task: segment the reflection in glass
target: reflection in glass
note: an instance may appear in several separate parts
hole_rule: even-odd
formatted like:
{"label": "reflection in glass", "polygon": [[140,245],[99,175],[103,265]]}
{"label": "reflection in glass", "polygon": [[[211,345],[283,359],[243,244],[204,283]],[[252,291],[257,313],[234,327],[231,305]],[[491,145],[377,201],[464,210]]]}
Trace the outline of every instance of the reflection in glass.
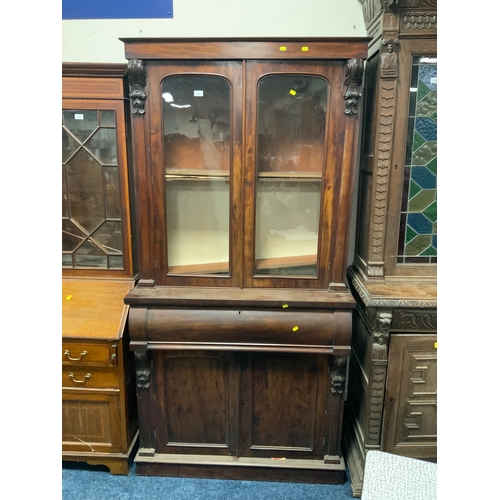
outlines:
{"label": "reflection in glass", "polygon": [[218,77],[192,76],[168,77],[164,82],[162,88],[164,120],[164,134],[165,166],[167,170],[174,169],[197,170],[228,170],[230,159],[230,85],[225,79]]}
{"label": "reflection in glass", "polygon": [[72,217],[82,226],[90,232],[94,230],[98,225],[104,221],[105,217],[104,186],[101,166],[89,153],[82,149],[68,162],[67,168],[69,191],[70,205]]}
{"label": "reflection in glass", "polygon": [[119,176],[118,167],[103,167],[106,198],[106,212],[107,218],[112,218],[119,219],[121,216],[121,205],[119,185]]}
{"label": "reflection in glass", "polygon": [[273,275],[315,276],[317,272],[318,241],[322,175],[325,158],[325,135],[328,86],[326,81],[319,77],[294,76],[269,76],[262,79],[259,85],[257,163],[255,247],[255,274]]}
{"label": "reflection in glass", "polygon": [[96,132],[88,142],[86,146],[97,158],[101,162],[105,164],[117,164],[117,156],[116,133],[115,129],[109,129],[101,128]]}
{"label": "reflection in glass", "polygon": [[162,84],[164,126],[164,162],[166,177],[166,203],[168,274],[229,274],[229,212],[230,202],[229,175],[231,148],[230,115],[230,86],[228,81],[220,77],[191,75],[168,77]]}
{"label": "reflection in glass", "polygon": [[63,126],[67,128],[75,137],[83,143],[98,126],[98,116],[96,110],[63,110]]}
{"label": "reflection in glass", "polygon": [[327,96],[327,82],[320,77],[291,76],[270,76],[262,79],[259,85],[258,126],[258,172],[322,172],[323,167]]}
{"label": "reflection in glass", "polygon": [[115,127],[115,111],[113,110],[101,110],[100,113],[101,120],[100,125],[104,127]]}

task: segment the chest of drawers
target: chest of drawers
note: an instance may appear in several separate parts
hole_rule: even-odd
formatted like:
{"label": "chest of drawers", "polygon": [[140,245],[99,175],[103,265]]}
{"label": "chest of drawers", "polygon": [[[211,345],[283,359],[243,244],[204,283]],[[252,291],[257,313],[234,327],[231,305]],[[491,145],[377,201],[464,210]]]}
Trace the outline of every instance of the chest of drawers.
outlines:
{"label": "chest of drawers", "polygon": [[132,288],[133,282],[91,281],[63,280],[62,287],[62,413],[62,460],[83,461],[94,465],[101,464],[107,466],[112,474],[128,474],[130,462],[133,456],[138,438],[136,401],[134,393],[135,383],[133,361],[128,349],[128,307],[123,302],[123,297]]}

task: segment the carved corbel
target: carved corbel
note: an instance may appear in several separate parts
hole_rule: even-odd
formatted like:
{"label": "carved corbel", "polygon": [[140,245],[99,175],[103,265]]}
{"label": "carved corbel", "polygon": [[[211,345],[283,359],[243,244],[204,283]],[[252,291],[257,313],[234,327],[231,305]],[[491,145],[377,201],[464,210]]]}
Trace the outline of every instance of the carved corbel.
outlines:
{"label": "carved corbel", "polygon": [[332,394],[343,394],[345,389],[346,373],[347,356],[335,356],[330,377],[331,390]]}
{"label": "carved corbel", "polygon": [[354,58],[347,61],[344,67],[344,85],[346,89],[344,93],[344,98],[346,101],[346,105],[345,114],[350,115],[357,114],[358,111],[357,106],[359,98],[361,97],[360,88],[362,81],[364,66],[364,61],[358,58]]}
{"label": "carved corbel", "polygon": [[132,105],[132,113],[141,117],[145,112],[144,108],[146,97],[145,91],[146,81],[146,74],[145,65],[142,60],[134,59],[128,61],[127,71],[129,78],[129,95]]}
{"label": "carved corbel", "polygon": [[144,349],[134,351],[136,372],[136,384],[138,389],[148,389],[150,385],[150,377],[151,373],[149,356],[148,355],[148,351]]}

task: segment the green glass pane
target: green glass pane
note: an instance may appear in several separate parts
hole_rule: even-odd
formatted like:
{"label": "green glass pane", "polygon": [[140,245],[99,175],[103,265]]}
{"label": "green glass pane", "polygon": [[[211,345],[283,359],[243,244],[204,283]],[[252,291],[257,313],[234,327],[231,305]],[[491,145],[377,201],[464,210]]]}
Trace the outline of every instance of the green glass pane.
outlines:
{"label": "green glass pane", "polygon": [[434,158],[432,161],[427,164],[427,168],[435,175],[437,175],[437,158]]}
{"label": "green glass pane", "polygon": [[405,248],[405,256],[418,256],[426,249],[431,245],[432,241],[432,235],[418,235],[407,244]]}
{"label": "green glass pane", "polygon": [[432,234],[437,234],[437,222],[438,221],[434,222],[432,232]]}
{"label": "green glass pane", "polygon": [[419,133],[415,131],[414,135],[413,150],[414,151],[418,150],[426,141],[425,140]]}
{"label": "green glass pane", "polygon": [[414,238],[417,234],[410,226],[407,226],[406,231],[406,238],[405,242],[406,244]]}
{"label": "green glass pane", "polygon": [[425,166],[434,159],[437,155],[437,142],[427,142],[417,151],[414,152],[412,159],[412,165],[417,166]]}
{"label": "green glass pane", "polygon": [[419,81],[418,86],[417,97],[417,101],[419,101],[425,97],[430,91],[430,89],[421,81]]}
{"label": "green glass pane", "polygon": [[431,115],[431,117],[437,124],[437,111]]}
{"label": "green glass pane", "polygon": [[410,184],[410,188],[409,195],[410,199],[412,198],[421,191],[421,187],[413,181],[411,179]]}
{"label": "green glass pane", "polygon": [[420,102],[417,103],[416,110],[416,116],[423,117],[428,117],[426,116],[432,117],[433,114],[437,112],[437,92],[429,92],[429,94],[423,98]]}
{"label": "green glass pane", "polygon": [[437,254],[437,250],[435,247],[431,246],[430,246],[419,255],[424,256],[436,256]]}
{"label": "green glass pane", "polygon": [[[422,190],[422,191],[415,196],[415,197],[410,200],[408,208],[408,212],[422,212],[434,202],[436,198],[436,190]],[[430,220],[434,221],[436,219],[432,219]]]}
{"label": "green glass pane", "polygon": [[435,202],[428,207],[423,211],[423,213],[427,218],[433,222],[437,222],[437,203]]}

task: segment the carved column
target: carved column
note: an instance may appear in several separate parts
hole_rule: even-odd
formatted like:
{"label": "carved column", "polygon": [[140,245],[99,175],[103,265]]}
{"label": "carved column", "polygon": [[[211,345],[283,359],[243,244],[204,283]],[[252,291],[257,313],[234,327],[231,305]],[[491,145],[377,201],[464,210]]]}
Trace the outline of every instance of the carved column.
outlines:
{"label": "carved column", "polygon": [[389,310],[378,310],[375,321],[375,326],[372,333],[373,337],[372,343],[371,362],[371,388],[368,401],[368,406],[369,410],[368,414],[367,435],[365,443],[366,448],[380,449],[380,440],[386,375],[387,371],[387,360],[389,336],[392,318],[392,312]]}

